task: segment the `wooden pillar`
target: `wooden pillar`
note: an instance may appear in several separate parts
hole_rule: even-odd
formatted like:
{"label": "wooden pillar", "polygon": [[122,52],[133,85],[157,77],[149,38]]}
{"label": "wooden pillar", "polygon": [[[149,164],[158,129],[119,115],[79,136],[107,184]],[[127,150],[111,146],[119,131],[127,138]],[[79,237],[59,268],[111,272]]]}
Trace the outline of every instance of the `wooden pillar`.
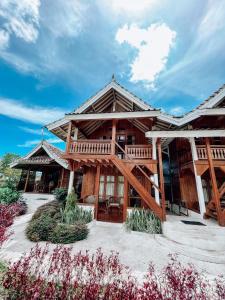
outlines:
{"label": "wooden pillar", "polygon": [[220,200],[220,196],[217,184],[216,176],[214,167],[213,162],[209,138],[205,138],[206,150],[209,165],[209,169],[211,180],[213,193],[216,209],[217,213],[218,223],[223,226],[225,225],[225,220],[222,220],[222,214]]}
{"label": "wooden pillar", "polygon": [[[152,158],[153,160],[157,160],[157,155],[156,142],[156,138],[152,138]],[[160,204],[159,194],[159,190],[155,187],[154,188],[155,199],[158,204]],[[156,185],[159,186],[158,177],[158,173],[154,173],[153,176],[153,180]]]}
{"label": "wooden pillar", "polygon": [[160,137],[157,141],[158,155],[159,171],[160,181],[161,199],[161,204],[163,213],[162,218],[163,221],[167,220],[166,219],[166,215],[165,198],[164,182],[163,169],[162,154],[161,145]]}
{"label": "wooden pillar", "polygon": [[117,121],[118,120],[114,119],[112,121],[112,155],[116,154],[115,153],[115,149],[116,135],[116,131]]}
{"label": "wooden pillar", "polygon": [[124,177],[124,196],[123,211],[123,220],[125,223],[127,215],[128,199],[128,182],[127,178]]}
{"label": "wooden pillar", "polygon": [[204,215],[206,211],[204,195],[202,184],[201,176],[197,175],[197,172],[195,162],[196,161],[198,160],[198,156],[194,138],[189,138],[190,143],[191,147],[192,156],[194,172],[196,184],[198,198],[200,211],[201,216],[204,217]]}
{"label": "wooden pillar", "polygon": [[64,167],[62,167],[61,176],[60,184],[60,188],[64,187],[63,186],[64,177],[65,171]]}
{"label": "wooden pillar", "polygon": [[72,121],[70,121],[68,126],[67,141],[66,149],[66,153],[69,153],[70,149],[71,138],[72,126]]}
{"label": "wooden pillar", "polygon": [[73,140],[76,142],[78,139],[78,127],[75,127],[74,131],[74,135]]}
{"label": "wooden pillar", "polygon": [[99,193],[100,177],[100,165],[97,165],[96,171],[95,184],[94,194],[95,196],[95,207],[94,216],[96,220],[97,218],[98,207]]}
{"label": "wooden pillar", "polygon": [[24,188],[24,192],[26,192],[29,180],[30,173],[30,169],[29,168],[27,174]]}

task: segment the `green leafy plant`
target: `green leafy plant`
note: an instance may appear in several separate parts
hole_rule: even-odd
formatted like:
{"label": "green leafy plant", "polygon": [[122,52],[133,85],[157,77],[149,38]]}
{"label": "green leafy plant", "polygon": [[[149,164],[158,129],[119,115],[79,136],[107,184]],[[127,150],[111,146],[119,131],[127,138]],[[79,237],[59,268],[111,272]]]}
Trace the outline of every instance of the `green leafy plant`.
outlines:
{"label": "green leafy plant", "polygon": [[62,222],[68,224],[73,224],[79,221],[84,223],[88,223],[92,221],[93,218],[91,210],[86,210],[81,207],[80,208],[77,204],[74,209],[68,210],[61,210],[61,212]]}
{"label": "green leafy plant", "polygon": [[51,233],[57,225],[57,222],[50,217],[50,216],[46,214],[42,214],[38,219],[32,220],[29,223],[26,229],[26,235],[28,239],[35,242],[42,241],[49,241]]}
{"label": "green leafy plant", "polygon": [[38,208],[32,217],[32,220],[35,220],[40,218],[43,214],[46,215],[50,216],[52,219],[60,221],[61,219],[60,208],[61,210],[62,206],[58,201],[54,200],[50,202],[43,205]]}
{"label": "green leafy plant", "polygon": [[16,202],[22,199],[22,194],[14,189],[12,189],[8,187],[3,187],[1,188],[0,189],[0,203],[3,204],[11,204]]}
{"label": "green leafy plant", "polygon": [[53,230],[50,237],[50,241],[53,243],[61,243],[66,244],[71,243],[85,239],[87,236],[89,231],[86,225],[86,224],[81,223],[77,223],[73,225],[63,224],[57,224],[55,228]]}
{"label": "green leafy plant", "polygon": [[92,211],[90,210],[86,210],[81,207],[77,205],[77,196],[74,191],[73,189],[72,191],[67,197],[67,201],[65,206],[65,210],[61,209],[61,219],[63,223],[68,224],[74,224],[77,222],[79,222],[88,223],[92,221]]}
{"label": "green leafy plant", "polygon": [[130,230],[144,232],[152,234],[157,234],[162,233],[161,222],[160,220],[151,210],[147,209],[140,209],[134,208],[130,214],[128,216],[125,225],[128,230]]}
{"label": "green leafy plant", "polygon": [[54,189],[53,193],[55,197],[56,200],[63,204],[65,204],[67,196],[67,189],[65,188],[58,188]]}

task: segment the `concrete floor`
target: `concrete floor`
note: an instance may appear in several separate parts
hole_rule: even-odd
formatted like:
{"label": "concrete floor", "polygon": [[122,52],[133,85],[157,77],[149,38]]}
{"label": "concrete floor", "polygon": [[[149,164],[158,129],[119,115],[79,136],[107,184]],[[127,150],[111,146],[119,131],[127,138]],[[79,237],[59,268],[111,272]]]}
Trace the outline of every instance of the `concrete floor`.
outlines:
{"label": "concrete floor", "polygon": [[[108,253],[112,250],[119,252],[121,261],[132,269],[135,276],[141,278],[148,267],[150,260],[155,264],[157,268],[162,268],[168,261],[168,254],[173,253],[177,253],[181,262],[194,264],[200,270],[202,270],[210,276],[214,276],[220,274],[225,274],[225,249],[218,249],[215,242],[215,250],[201,249],[201,242],[199,247],[193,246],[192,231],[194,231],[194,239],[200,238],[202,234],[200,226],[193,228],[182,226],[178,226],[180,219],[169,217],[167,228],[165,231],[167,235],[151,235],[143,233],[131,232],[127,232],[122,224],[117,224],[93,221],[89,226],[90,230],[89,237],[85,240],[72,244],[74,253],[80,250],[89,250],[93,253],[97,248],[101,247],[104,252]],[[37,207],[51,200],[52,196],[47,195],[25,194],[25,198],[29,207],[27,215],[17,217],[12,227],[14,233],[8,241],[3,246],[0,252],[0,259],[11,260],[17,260],[23,253],[28,251],[35,244],[25,238],[24,230],[33,213]],[[206,227],[204,227],[204,240],[210,240],[212,236],[216,236],[216,241],[224,240],[225,230],[215,226],[216,230],[216,235],[211,227],[208,237]],[[171,239],[171,232],[175,233]],[[196,237],[196,232],[199,233],[199,237]],[[219,228],[219,234],[217,234],[217,228]],[[188,234],[184,237],[186,230]],[[53,248],[54,244],[49,247]],[[179,239],[182,235],[183,239]],[[42,241],[41,245],[45,245]],[[179,232],[178,228],[182,230]]]}

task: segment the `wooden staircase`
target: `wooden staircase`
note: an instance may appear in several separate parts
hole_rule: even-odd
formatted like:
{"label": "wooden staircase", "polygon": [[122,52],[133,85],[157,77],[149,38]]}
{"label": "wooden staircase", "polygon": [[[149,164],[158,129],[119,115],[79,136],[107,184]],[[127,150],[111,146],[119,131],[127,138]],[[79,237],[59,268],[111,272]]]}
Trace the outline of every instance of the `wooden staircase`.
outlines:
{"label": "wooden staircase", "polygon": [[205,218],[209,218],[210,217],[215,219],[219,221],[220,225],[225,226],[225,198],[223,198],[223,196],[225,192],[225,182],[224,182],[219,189],[220,204],[219,207],[217,207],[214,196],[212,198],[208,203],[206,209]]}
{"label": "wooden staircase", "polygon": [[115,155],[111,158],[112,163],[117,167],[117,168],[126,179],[127,177],[128,182],[132,185],[142,199],[155,214],[163,221],[164,217],[163,211],[162,207],[158,204],[156,202],[154,197],[152,197],[148,190],[142,185],[132,172],[130,168],[120,159]]}

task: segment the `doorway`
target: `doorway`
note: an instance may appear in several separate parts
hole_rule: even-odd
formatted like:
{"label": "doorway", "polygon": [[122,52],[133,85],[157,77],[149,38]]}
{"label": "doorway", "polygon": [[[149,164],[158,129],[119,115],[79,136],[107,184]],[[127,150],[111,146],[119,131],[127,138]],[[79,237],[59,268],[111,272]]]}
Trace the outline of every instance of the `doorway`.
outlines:
{"label": "doorway", "polygon": [[98,209],[97,220],[103,221],[114,222],[123,222],[123,212],[124,190],[124,177],[118,174],[101,174],[100,179],[99,190]]}

